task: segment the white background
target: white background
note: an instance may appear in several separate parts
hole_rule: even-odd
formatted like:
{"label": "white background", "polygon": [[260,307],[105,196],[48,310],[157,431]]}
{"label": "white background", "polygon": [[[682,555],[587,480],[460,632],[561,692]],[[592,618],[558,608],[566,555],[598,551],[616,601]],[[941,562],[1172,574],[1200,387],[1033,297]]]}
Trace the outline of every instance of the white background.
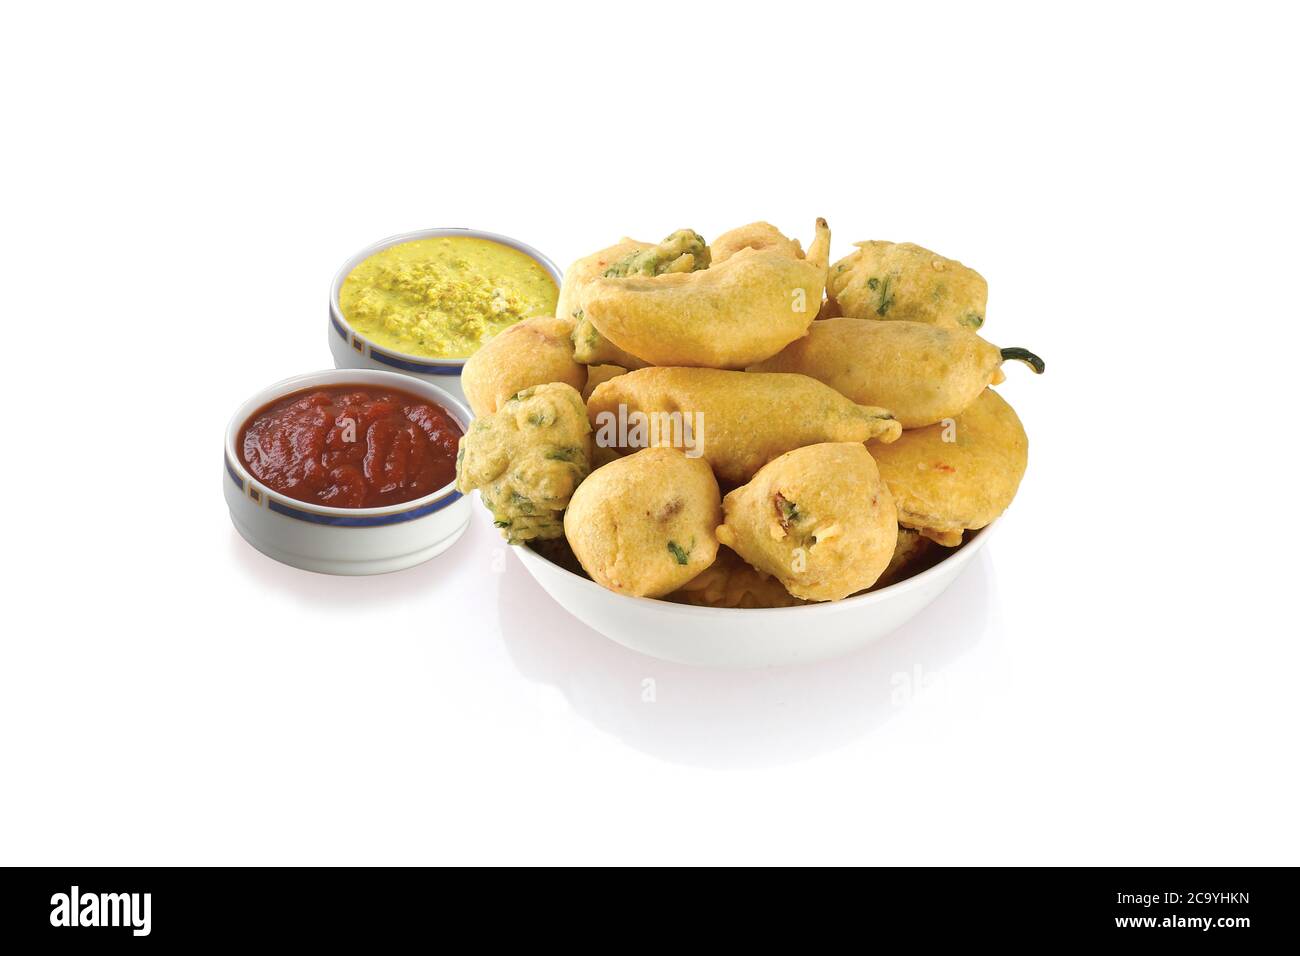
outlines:
{"label": "white background", "polygon": [[[63,7],[5,14],[3,168],[4,620],[0,664],[0,862],[45,864],[467,862],[1298,863],[1295,582],[1297,240],[1295,23],[1281,5],[1003,5],[734,4],[366,4]],[[220,437],[234,407],[269,382],[327,366],[327,285],[343,259],[376,238],[424,226],[465,225],[517,235],[564,264],[627,233],[651,239],[686,225],[709,235],[761,217],[808,241],[816,215],[830,219],[837,258],[860,238],[915,241],[975,266],[991,281],[986,337],[1043,354],[1046,376],[1012,366],[1004,389],[1031,435],[1031,464],[1020,494],[985,553],[932,608],[885,642],[836,663],[764,674],[697,671],[642,658],[585,629],[545,596],[481,518],[453,551],[417,569],[373,579],[330,579],[274,565],[236,537],[221,497]],[[641,702],[643,679],[656,681],[657,702]]]}

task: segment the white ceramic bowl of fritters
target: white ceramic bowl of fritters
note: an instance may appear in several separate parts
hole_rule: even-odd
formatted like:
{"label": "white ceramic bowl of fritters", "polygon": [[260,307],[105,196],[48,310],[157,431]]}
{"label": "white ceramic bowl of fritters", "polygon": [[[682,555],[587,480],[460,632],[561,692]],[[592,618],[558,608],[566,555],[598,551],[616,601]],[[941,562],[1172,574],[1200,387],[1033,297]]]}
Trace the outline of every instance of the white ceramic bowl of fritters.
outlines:
{"label": "white ceramic bowl of fritters", "polygon": [[787,608],[745,609],[703,607],[622,595],[605,588],[554,563],[526,547],[512,548],[534,579],[574,617],[615,642],[652,657],[690,665],[743,668],[783,666],[835,657],[855,650],[889,634],[918,614],[951,584],[982,549],[993,527],[992,523],[932,567],[891,586],[842,600]]}

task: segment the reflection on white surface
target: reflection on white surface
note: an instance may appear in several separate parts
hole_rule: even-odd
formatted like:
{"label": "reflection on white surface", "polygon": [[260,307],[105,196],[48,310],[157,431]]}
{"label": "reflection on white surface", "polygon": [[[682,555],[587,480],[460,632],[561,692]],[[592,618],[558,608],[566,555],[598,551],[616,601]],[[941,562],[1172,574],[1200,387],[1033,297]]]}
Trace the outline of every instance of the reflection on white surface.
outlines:
{"label": "reflection on white surface", "polygon": [[769,766],[793,762],[842,747],[888,720],[919,681],[926,683],[982,639],[994,618],[995,588],[992,562],[986,549],[944,593],[902,629],[848,656],[807,665],[765,670],[730,670],[698,668],[655,660],[614,643],[575,619],[549,597],[514,557],[500,576],[499,607],[501,630],[512,659],[526,678],[559,688],[579,715],[640,750],[673,762],[722,768]]}
{"label": "reflection on white surface", "polygon": [[454,569],[459,542],[443,554],[414,567],[384,574],[351,576],[320,573],[290,567],[265,555],[246,542],[232,526],[229,532],[231,554],[235,564],[263,587],[280,595],[287,595],[303,605],[315,609],[350,611],[394,605],[408,599],[427,598],[444,586],[449,569]]}

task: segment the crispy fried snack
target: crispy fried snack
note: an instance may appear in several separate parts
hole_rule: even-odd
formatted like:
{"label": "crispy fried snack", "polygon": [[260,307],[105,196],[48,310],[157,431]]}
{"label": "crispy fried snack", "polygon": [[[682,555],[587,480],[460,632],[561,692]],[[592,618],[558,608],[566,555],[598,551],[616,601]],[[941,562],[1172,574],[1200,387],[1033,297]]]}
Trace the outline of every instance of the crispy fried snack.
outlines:
{"label": "crispy fried snack", "polygon": [[899,522],[948,548],[961,544],[963,531],[980,529],[1000,515],[1012,501],[1027,465],[1028,438],[1014,410],[992,389],[986,389],[950,425],[938,424],[905,432],[897,442],[875,449],[878,466],[898,505]]}
{"label": "crispy fried snack", "polygon": [[538,316],[509,327],[491,339],[465,363],[461,379],[466,398],[475,414],[480,416],[495,413],[502,403],[522,390],[534,385],[561,382],[581,390],[587,379],[587,368],[574,360],[571,337],[574,323],[572,319]]}
{"label": "crispy fried snack", "polygon": [[[625,277],[630,275],[653,276],[671,273],[685,273],[709,267],[710,249],[700,235],[692,230],[677,230],[657,245],[636,243],[638,247],[628,251],[611,263],[601,272],[574,283],[574,296],[580,296],[580,289],[596,275],[612,277]],[[590,364],[616,364],[628,369],[645,367],[647,363],[621,349],[605,338],[579,307],[574,312],[576,323],[573,339],[578,360]]]}
{"label": "crispy fried snack", "polygon": [[869,590],[878,590],[904,580],[934,564],[934,559],[946,553],[933,541],[914,530],[899,526],[898,537],[893,556],[882,575]]}
{"label": "crispy fried snack", "polygon": [[571,385],[550,382],[525,389],[502,404],[498,412],[476,418],[459,443],[456,488],[464,494],[479,488],[483,503],[493,513],[494,521],[509,544],[558,537],[563,533],[562,515],[577,485],[589,474],[592,449],[591,430],[580,394]]}
{"label": "crispy fried snack", "polygon": [[584,401],[588,399],[597,386],[606,381],[627,373],[628,369],[610,364],[586,366],[586,382],[582,390]]}
{"label": "crispy fried snack", "polygon": [[653,248],[653,244],[626,238],[612,246],[575,261],[564,274],[557,305],[557,315],[573,319],[575,324],[572,334],[576,361],[590,365],[607,363],[629,368],[643,368],[647,363],[619,349],[603,337],[583,314],[580,302],[582,290],[594,279],[603,275],[605,271],[634,253]]}
{"label": "crispy fried snack", "polygon": [[610,265],[601,275],[616,278],[631,276],[655,276],[673,273],[688,273],[709,267],[711,259],[710,249],[703,238],[693,230],[685,229],[676,231],[654,246],[630,252]]}
{"label": "crispy fried snack", "polygon": [[798,241],[787,237],[774,226],[767,222],[759,221],[729,231],[718,236],[711,245],[713,265],[718,265],[743,249],[770,250],[777,251],[793,259],[804,259],[804,253]]}
{"label": "crispy fried snack", "polygon": [[576,557],[593,580],[616,592],[637,596],[659,597],[678,589],[714,562],[718,546],[714,531],[721,518],[720,495],[716,480],[704,460],[689,459],[679,450],[653,447],[605,465],[593,472],[575,491],[564,518],[564,532]]}
{"label": "crispy fried snack", "polygon": [[820,306],[829,255],[830,232],[824,220],[818,220],[816,237],[805,259],[790,256],[786,247],[740,248],[710,267],[688,272],[666,272],[655,275],[607,275],[593,279],[581,290],[579,308],[600,333],[614,345],[654,365],[740,369],[774,355],[786,345],[805,334]]}
{"label": "crispy fried snack", "polygon": [[831,266],[826,286],[828,300],[834,304],[829,314],[851,317],[911,321],[976,330],[983,324],[987,299],[987,283],[978,273],[954,260],[948,259],[914,244],[868,241],[856,243],[858,250]]}
{"label": "crispy fried snack", "polygon": [[724,608],[767,608],[796,606],[808,603],[791,595],[777,579],[751,566],[730,549],[719,547],[715,563],[677,590],[668,595],[666,599],[677,603]]}
{"label": "crispy fried snack", "polygon": [[796,597],[819,601],[838,600],[872,586],[889,564],[897,544],[897,520],[894,502],[871,456],[861,443],[844,442],[812,445],[786,453],[762,468],[748,484],[729,493],[724,500],[725,523],[717,529],[718,540],[759,570],[775,576]]}
{"label": "crispy fried snack", "polygon": [[640,369],[602,383],[592,394],[587,407],[600,446],[630,448],[669,446],[684,448],[690,456],[704,456],[721,481],[736,484],[747,482],[768,461],[795,448],[827,441],[894,441],[902,428],[887,409],[857,405],[828,386],[804,375],[731,371],[696,368],[655,368]]}
{"label": "crispy fried snack", "polygon": [[999,349],[970,331],[915,322],[846,318],[834,318],[815,322],[808,335],[790,344],[779,354],[751,368],[756,371],[800,373],[818,379],[858,403],[886,407],[892,411],[904,429],[919,428],[959,415],[990,384],[995,384],[1002,361],[1014,358],[1024,361],[1038,374],[1045,368],[1041,359],[1023,349]]}

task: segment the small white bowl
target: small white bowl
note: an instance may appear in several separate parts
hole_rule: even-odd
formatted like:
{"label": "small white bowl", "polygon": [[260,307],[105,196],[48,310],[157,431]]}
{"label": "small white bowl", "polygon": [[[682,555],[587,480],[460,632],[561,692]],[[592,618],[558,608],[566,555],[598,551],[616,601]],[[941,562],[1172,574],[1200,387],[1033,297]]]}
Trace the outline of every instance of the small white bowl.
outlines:
{"label": "small white bowl", "polygon": [[339,508],[316,505],[279,494],[253,477],[243,464],[235,446],[242,426],[256,411],[290,393],[312,387],[356,384],[399,388],[420,396],[444,408],[463,430],[468,430],[473,415],[461,401],[434,385],[389,371],[335,369],[300,375],[277,383],[247,399],[233,415],[225,434],[223,486],[232,521],[243,538],[261,552],[278,561],[304,570],[345,575],[377,574],[407,568],[434,557],[453,545],[466,530],[470,517],[470,503],[451,483],[422,498],[382,508]]}
{"label": "small white bowl", "polygon": [[775,609],[736,609],[693,606],[618,594],[555,564],[524,546],[512,549],[535,580],[569,613],[611,640],[651,657],[691,665],[744,668],[780,666],[837,657],[883,637],[913,618],[950,585],[986,543],[992,523],[938,564],[895,585],[841,601]]}
{"label": "small white bowl", "polygon": [[533,247],[507,236],[463,227],[444,227],[424,230],[392,236],[368,246],[349,259],[335,276],[330,291],[328,334],[330,349],[337,368],[348,368],[396,371],[437,385],[451,392],[459,399],[465,399],[459,377],[467,358],[441,359],[398,352],[387,347],[375,345],[350,326],[341,310],[339,295],[344,280],[361,262],[378,252],[395,245],[420,239],[453,236],[490,240],[523,252],[544,267],[559,288],[563,275],[553,262]]}

